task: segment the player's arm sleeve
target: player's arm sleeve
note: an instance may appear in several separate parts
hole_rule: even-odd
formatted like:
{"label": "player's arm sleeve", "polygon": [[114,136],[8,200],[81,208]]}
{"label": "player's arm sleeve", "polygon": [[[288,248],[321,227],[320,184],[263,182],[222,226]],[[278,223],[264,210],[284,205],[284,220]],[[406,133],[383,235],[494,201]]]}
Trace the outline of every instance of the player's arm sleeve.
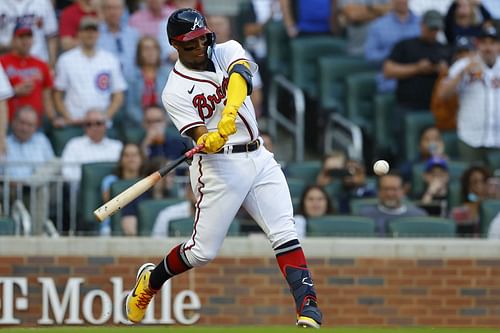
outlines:
{"label": "player's arm sleeve", "polygon": [[171,93],[166,93],[164,89],[162,96],[162,100],[165,110],[167,111],[168,115],[182,136],[190,138],[187,134],[189,130],[199,126],[205,126],[205,123],[200,116],[197,111],[191,103],[190,105],[188,100],[180,98],[181,97]]}

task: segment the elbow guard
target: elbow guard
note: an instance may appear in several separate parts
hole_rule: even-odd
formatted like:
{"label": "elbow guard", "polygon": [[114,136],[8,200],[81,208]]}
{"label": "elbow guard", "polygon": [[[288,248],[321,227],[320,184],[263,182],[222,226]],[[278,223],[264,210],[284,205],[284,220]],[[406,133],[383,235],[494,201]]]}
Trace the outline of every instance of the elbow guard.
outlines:
{"label": "elbow guard", "polygon": [[232,68],[229,73],[230,77],[233,73],[237,73],[241,75],[245,81],[247,85],[247,94],[248,96],[252,94],[253,89],[253,85],[252,78],[253,76],[249,69],[244,65],[240,63],[236,63]]}

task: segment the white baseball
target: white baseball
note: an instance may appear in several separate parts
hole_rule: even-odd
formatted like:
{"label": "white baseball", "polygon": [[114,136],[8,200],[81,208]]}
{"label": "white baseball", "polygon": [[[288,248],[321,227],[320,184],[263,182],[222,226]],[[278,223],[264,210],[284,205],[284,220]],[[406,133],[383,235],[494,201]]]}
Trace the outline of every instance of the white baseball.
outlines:
{"label": "white baseball", "polygon": [[374,173],[379,176],[387,174],[389,171],[389,165],[387,161],[383,160],[379,160],[374,163],[373,168]]}

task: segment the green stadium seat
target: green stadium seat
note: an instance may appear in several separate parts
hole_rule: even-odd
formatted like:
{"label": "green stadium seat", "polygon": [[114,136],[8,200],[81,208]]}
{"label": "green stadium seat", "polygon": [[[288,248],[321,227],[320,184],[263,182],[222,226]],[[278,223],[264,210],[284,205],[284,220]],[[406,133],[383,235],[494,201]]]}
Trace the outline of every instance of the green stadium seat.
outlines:
{"label": "green stadium seat", "polygon": [[405,148],[406,160],[411,161],[415,160],[418,156],[419,138],[420,133],[422,130],[424,128],[435,124],[435,120],[433,114],[428,110],[423,110],[421,111],[410,112],[405,115],[404,124],[405,142],[404,140]]}
{"label": "green stadium seat", "polygon": [[359,215],[359,214],[364,207],[370,206],[374,205],[378,203],[378,198],[355,198],[350,200],[349,205],[350,203],[350,208],[351,214],[355,215]]}
{"label": "green stadium seat", "polygon": [[15,235],[15,222],[12,218],[5,216],[0,216],[0,235],[3,236],[11,236]]}
{"label": "green stadium seat", "polygon": [[455,237],[456,231],[456,225],[453,220],[446,218],[438,217],[423,216],[419,217],[401,217],[395,218],[389,221],[389,232],[394,237]]}
{"label": "green stadium seat", "polygon": [[173,198],[175,199],[149,199],[141,201],[138,205],[138,236],[150,236],[153,227],[156,219],[161,210],[167,207],[184,201],[184,199]]}
{"label": "green stadium seat", "polygon": [[445,146],[445,151],[448,156],[453,159],[457,159],[460,157],[458,151],[458,136],[456,131],[443,131],[445,132],[441,132],[441,136],[444,142]]}
{"label": "green stadium seat", "polygon": [[321,161],[315,160],[316,161],[295,162],[287,163],[285,168],[287,176],[293,178],[297,179],[301,179],[308,184],[312,184],[316,183],[316,179],[321,169]]}
{"label": "green stadium seat", "polygon": [[124,136],[125,142],[129,142],[133,143],[140,144],[144,138],[145,134],[145,130],[141,127],[131,127],[133,128],[128,128],[124,130]]}
{"label": "green stadium seat", "polygon": [[457,207],[461,205],[461,184],[459,179],[452,179],[449,184],[448,193],[448,211],[451,211],[452,208]]}
{"label": "green stadium seat", "polygon": [[500,199],[489,199],[483,200],[480,204],[480,226],[482,235],[487,235],[489,228],[490,224],[495,216],[500,212]]}
{"label": "green stadium seat", "polygon": [[371,218],[351,215],[327,215],[329,216],[317,217],[308,219],[306,229],[307,236],[316,237],[371,237],[375,236],[375,223]]}
{"label": "green stadium seat", "polygon": [[82,172],[79,197],[80,195],[79,206],[78,204],[81,220],[81,228],[85,231],[97,231],[99,226],[92,212],[103,203],[101,188],[102,179],[106,176],[113,173],[116,167],[116,162],[97,162],[95,163],[91,163],[83,164],[81,168]]}
{"label": "green stadium seat", "polygon": [[363,58],[344,55],[339,55],[337,56],[323,57],[319,59],[318,65],[319,85],[319,104],[322,109],[327,110],[334,110],[345,115],[346,113],[347,95],[345,83],[345,78],[349,75],[354,73],[372,70],[373,66],[366,62]]}
{"label": "green stadium seat", "polygon": [[487,161],[490,168],[494,170],[496,169],[500,169],[500,151],[491,151],[487,153]]}
{"label": "green stadium seat", "polygon": [[290,41],[282,21],[269,20],[265,25],[264,30],[265,40],[266,38],[267,51],[266,62],[267,68],[272,75],[281,74],[287,76],[289,75],[290,57]]}
{"label": "green stadium seat", "polygon": [[290,192],[291,197],[294,198],[301,198],[303,192],[307,185],[305,181],[299,178],[287,178],[287,182]]}
{"label": "green stadium seat", "polygon": [[[423,174],[425,167],[425,162],[421,162],[423,163],[418,163],[413,165],[412,170],[412,186],[411,190],[413,196],[417,196],[422,194],[424,190]],[[450,177],[450,181],[459,180],[461,176],[464,172],[469,166],[469,162],[459,161],[448,161],[448,169]]]}
{"label": "green stadium seat", "polygon": [[395,98],[395,94],[376,94],[374,97],[374,115],[375,113],[374,122],[374,135],[375,147],[380,149],[395,148],[398,139],[391,135],[392,131],[392,119],[394,115]]}
{"label": "green stadium seat", "polygon": [[84,131],[82,127],[78,126],[68,126],[61,128],[52,128],[50,135],[50,139],[56,156],[61,156],[63,150],[65,145],[71,138],[83,135]]}
{"label": "green stadium seat", "polygon": [[350,74],[347,78],[346,82],[347,90],[347,114],[349,119],[362,128],[369,138],[374,138],[375,125],[374,98],[377,92],[376,81],[377,72],[361,72],[363,73]]}
{"label": "green stadium seat", "polygon": [[318,97],[319,75],[319,69],[318,62],[320,57],[339,55],[345,54],[346,44],[345,40],[339,38],[328,36],[308,36],[293,39],[290,43],[291,51],[289,55],[291,58],[291,79],[293,83],[303,90],[310,96],[314,98]]}
{"label": "green stadium seat", "polygon": [[[193,217],[188,217],[186,218],[182,218],[173,220],[169,222],[169,226],[168,235],[171,237],[187,237],[191,235],[193,230],[193,226],[194,222]],[[240,223],[239,219],[234,219],[229,228],[227,235],[230,236],[239,236],[240,232]]]}
{"label": "green stadium seat", "polygon": [[[134,180],[118,180],[112,183],[110,189],[110,198],[111,198],[119,194],[132,185],[138,180],[136,179]],[[121,215],[121,209],[111,217],[111,225],[112,235],[123,235],[123,231],[120,223]]]}

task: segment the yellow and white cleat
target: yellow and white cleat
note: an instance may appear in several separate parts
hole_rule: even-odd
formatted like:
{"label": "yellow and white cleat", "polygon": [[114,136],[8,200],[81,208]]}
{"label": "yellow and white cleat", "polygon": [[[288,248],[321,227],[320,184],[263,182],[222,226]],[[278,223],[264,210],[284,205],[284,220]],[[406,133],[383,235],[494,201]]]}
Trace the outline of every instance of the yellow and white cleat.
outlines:
{"label": "yellow and white cleat", "polygon": [[144,317],[146,311],[149,304],[156,292],[149,287],[149,279],[152,271],[155,267],[155,265],[151,263],[146,263],[140,267],[137,274],[136,283],[133,289],[129,293],[126,300],[126,310],[128,319],[133,323],[137,323],[141,322]]}

